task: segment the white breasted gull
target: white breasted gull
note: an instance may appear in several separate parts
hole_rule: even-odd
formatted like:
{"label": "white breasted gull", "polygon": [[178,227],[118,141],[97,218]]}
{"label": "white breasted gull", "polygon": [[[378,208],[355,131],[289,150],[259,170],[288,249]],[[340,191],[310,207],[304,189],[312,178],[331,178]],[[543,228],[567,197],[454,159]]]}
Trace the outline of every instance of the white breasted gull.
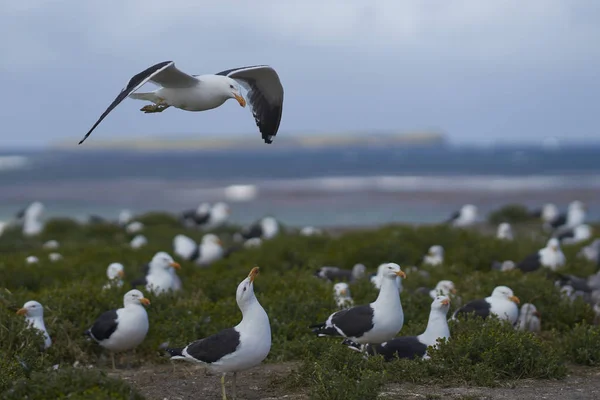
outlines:
{"label": "white breasted gull", "polygon": [[211,207],[210,203],[202,202],[196,209],[186,210],[181,213],[181,220],[184,226],[190,228],[194,227],[198,227],[204,224],[208,221],[210,214]]}
{"label": "white breasted gull", "polygon": [[533,272],[537,270],[541,267],[545,267],[555,271],[566,264],[566,259],[560,247],[560,242],[556,238],[552,238],[547,242],[547,246],[537,252],[530,255],[517,264],[517,268],[526,273],[529,272]]}
{"label": "white breasted gull", "polygon": [[582,224],[571,228],[564,229],[560,232],[555,233],[555,237],[564,245],[571,245],[578,244],[585,241],[589,240],[592,236],[592,227],[587,224]]}
{"label": "white breasted gull", "polygon": [[171,256],[165,252],[157,252],[144,269],[145,276],[135,280],[131,283],[134,288],[138,286],[144,286],[146,290],[156,295],[164,293],[170,290],[175,291],[179,290],[181,285],[179,280],[174,270],[181,268],[179,263],[175,262]]}
{"label": "white breasted gull", "polygon": [[141,291],[134,289],[129,291],[124,295],[123,300],[124,307],[107,311],[101,314],[89,329],[85,331],[85,335],[89,336],[101,346],[110,351],[113,369],[115,369],[114,353],[132,350],[142,343],[146,336],[149,328],[149,321],[144,305],[149,305],[150,301],[145,297]]}
{"label": "white breasted gull", "polygon": [[17,311],[17,314],[24,315],[27,323],[30,327],[39,330],[42,334],[44,338],[44,348],[46,349],[50,347],[52,343],[52,341],[49,335],[45,326],[44,319],[44,309],[42,305],[38,302],[32,300],[25,303],[22,308]]}
{"label": "white breasted gull", "polygon": [[51,262],[55,262],[59,261],[63,259],[63,257],[60,253],[54,252],[53,252],[49,254],[48,253],[48,257]]}
{"label": "white breasted gull", "polygon": [[443,264],[444,260],[444,248],[439,245],[434,245],[429,248],[428,253],[424,257],[423,264],[427,265],[436,266]]}
{"label": "white breasted gull", "polygon": [[239,241],[243,240],[247,240],[257,237],[266,240],[270,239],[276,236],[279,232],[279,222],[273,217],[267,216],[252,224],[248,227],[242,230],[241,232],[234,235],[234,238]]}
{"label": "white breasted gull", "polygon": [[447,296],[436,296],[433,300],[431,306],[428,323],[425,331],[421,334],[417,336],[403,336],[394,338],[380,344],[369,344],[362,346],[349,340],[342,342],[353,350],[360,351],[364,351],[369,355],[381,354],[386,362],[399,358],[413,359],[418,358],[428,358],[427,351],[429,347],[437,347],[439,339],[447,341],[450,337],[450,333],[447,321],[447,315],[450,305],[450,298]]}
{"label": "white breasted gull", "polygon": [[231,208],[227,203],[223,202],[218,202],[211,206],[206,223],[201,228],[208,229],[214,229],[218,228],[222,226],[226,223],[229,218],[231,214]]}
{"label": "white breasted gull", "polygon": [[221,240],[215,234],[207,234],[203,236],[200,244],[196,244],[194,240],[184,235],[180,234],[174,237],[173,241],[174,253],[178,256],[188,261],[192,261],[200,266],[209,266],[213,263],[224,257],[224,251]]}
{"label": "white breasted gull", "polygon": [[[386,272],[387,268],[387,263],[383,263],[378,266],[377,273],[371,275],[370,280],[373,285],[376,289],[380,289],[383,281],[383,277]],[[402,278],[400,276],[396,276],[395,281],[396,285],[400,294],[403,292]]]}
{"label": "white breasted gull", "polygon": [[449,296],[456,293],[456,289],[454,283],[450,280],[441,280],[436,284],[435,288],[430,291],[429,294],[432,299],[434,299],[438,296]]}
{"label": "white breasted gull", "polygon": [[529,214],[533,217],[540,218],[544,224],[549,224],[556,220],[556,219],[560,217],[560,213],[556,205],[552,203],[545,203],[541,209],[535,210]]}
{"label": "white breasted gull", "polygon": [[462,207],[459,211],[454,212],[447,222],[448,223],[455,227],[465,227],[473,225],[477,221],[478,213],[477,207],[471,204],[467,204]]}
{"label": "white breasted gull", "polygon": [[38,235],[43,231],[44,227],[44,223],[42,217],[45,209],[44,205],[40,202],[33,202],[24,210],[24,214],[23,216],[24,220],[23,225],[22,232],[24,236],[30,237]]}
{"label": "white breasted gull", "polygon": [[541,315],[537,309],[532,303],[526,303],[521,306],[521,308],[519,312],[519,316],[517,321],[516,328],[523,331],[528,331],[538,333],[541,331]]}
{"label": "white breasted gull", "polygon": [[333,285],[334,298],[338,307],[341,309],[349,308],[354,306],[354,302],[351,296],[349,285],[345,282],[339,282]]}
{"label": "white breasted gull", "polygon": [[138,249],[148,244],[148,240],[147,239],[144,235],[140,234],[138,234],[132,239],[130,243],[130,247],[133,249]]}
{"label": "white breasted gull", "polygon": [[512,241],[513,239],[513,233],[511,225],[508,223],[502,223],[498,225],[497,231],[496,238],[502,240],[507,240]]}
{"label": "white breasted gull", "polygon": [[519,300],[508,286],[497,286],[489,297],[482,299],[474,300],[464,305],[455,312],[452,317],[453,320],[460,316],[468,316],[474,313],[474,315],[485,319],[491,315],[496,315],[499,319],[509,321],[513,326],[516,322],[519,314],[518,304]]}
{"label": "white breasted gull", "polygon": [[[246,100],[242,95],[240,85],[246,89],[248,101],[257,126],[265,143],[271,143],[278,132],[282,114],[284,91],[278,75],[272,67],[265,65],[257,65],[230,69],[213,74],[199,75],[188,74],[176,68],[174,61],[165,61],[156,64],[133,76],[113,101],[79,143],[83,143],[104,118],[127,97],[139,100],[149,101],[153,104],[140,108],[146,113],[157,113],[172,107],[187,111],[205,111],[219,107],[229,99],[235,99],[242,107],[246,107]],[[134,93],[143,86],[147,81],[161,87],[153,92],[141,93]]]}
{"label": "white breasted gull", "polygon": [[221,382],[223,399],[226,399],[225,382],[226,373],[233,373],[233,398],[236,398],[236,381],[237,373],[258,365],[266,358],[270,351],[271,345],[271,329],[268,316],[256,297],[254,291],[254,281],[259,271],[259,267],[254,267],[249,274],[238,286],[236,292],[236,301],[242,313],[242,321],[234,327],[223,330],[211,336],[193,342],[182,348],[170,348],[166,349],[173,360],[184,360],[201,364],[217,372],[222,373]]}
{"label": "white breasted gull", "polygon": [[108,278],[108,282],[103,287],[104,290],[112,288],[119,288],[123,286],[123,280],[122,280],[125,276],[124,270],[124,266],[120,263],[115,262],[108,265],[106,273]]}
{"label": "white breasted gull", "polygon": [[404,318],[400,297],[395,280],[396,276],[407,277],[398,264],[388,262],[386,266],[379,294],[376,300],[370,304],[357,306],[335,312],[329,316],[325,322],[318,324],[310,325],[311,330],[320,337],[325,336],[344,337],[360,344],[372,343],[377,344],[390,340],[402,329]]}
{"label": "white breasted gull", "polygon": [[331,282],[336,280],[338,281],[353,282],[364,277],[366,270],[366,266],[360,264],[355,264],[351,270],[348,270],[333,266],[324,266],[315,271],[314,276]]}
{"label": "white breasted gull", "polygon": [[133,213],[129,210],[125,209],[120,211],[117,222],[120,226],[124,227],[131,222],[133,218]]}
{"label": "white breasted gull", "polygon": [[140,233],[144,228],[144,224],[138,221],[133,221],[129,223],[128,223],[125,229],[128,234],[133,234]]}
{"label": "white breasted gull", "polygon": [[586,215],[586,207],[584,203],[580,201],[572,201],[569,205],[566,213],[561,214],[548,224],[546,226],[547,229],[552,229],[556,231],[560,231],[580,225],[585,223]]}

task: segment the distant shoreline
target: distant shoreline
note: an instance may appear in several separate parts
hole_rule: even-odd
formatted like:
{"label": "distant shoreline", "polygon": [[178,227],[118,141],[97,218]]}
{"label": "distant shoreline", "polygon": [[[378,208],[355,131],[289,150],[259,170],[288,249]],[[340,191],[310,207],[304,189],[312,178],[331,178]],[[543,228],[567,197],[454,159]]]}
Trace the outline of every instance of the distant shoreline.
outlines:
{"label": "distant shoreline", "polygon": [[[199,134],[198,136],[188,135],[175,135],[168,137],[156,137],[129,139],[109,139],[93,138],[93,144],[78,146],[76,141],[62,141],[51,144],[50,148],[59,149],[104,150],[111,149],[146,151],[162,150],[236,149],[259,148],[266,146],[257,134],[251,134],[231,136],[208,136]],[[339,148],[363,145],[372,146],[442,146],[447,144],[446,134],[436,132],[410,132],[404,133],[363,131],[331,134],[298,134],[288,135],[281,133],[275,138],[273,146],[288,148]]]}

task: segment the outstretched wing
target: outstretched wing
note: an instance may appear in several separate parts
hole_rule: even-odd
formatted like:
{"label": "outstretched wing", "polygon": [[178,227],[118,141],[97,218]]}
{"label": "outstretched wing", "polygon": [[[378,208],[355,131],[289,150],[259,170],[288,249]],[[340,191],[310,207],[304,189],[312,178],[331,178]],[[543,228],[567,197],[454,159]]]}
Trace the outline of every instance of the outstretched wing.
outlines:
{"label": "outstretched wing", "polygon": [[79,143],[82,144],[92,132],[109,113],[127,97],[138,89],[147,82],[150,81],[164,87],[171,88],[175,88],[192,87],[198,83],[198,79],[179,70],[175,66],[173,61],[166,61],[156,64],[135,75],[131,78],[126,86],[109,106]]}
{"label": "outstretched wing", "polygon": [[268,144],[272,143],[274,137],[277,133],[280,125],[282,114],[284,91],[278,75],[274,69],[265,65],[258,65],[231,69],[217,73],[217,75],[224,75],[236,80],[248,91],[248,100],[257,125],[264,141]]}

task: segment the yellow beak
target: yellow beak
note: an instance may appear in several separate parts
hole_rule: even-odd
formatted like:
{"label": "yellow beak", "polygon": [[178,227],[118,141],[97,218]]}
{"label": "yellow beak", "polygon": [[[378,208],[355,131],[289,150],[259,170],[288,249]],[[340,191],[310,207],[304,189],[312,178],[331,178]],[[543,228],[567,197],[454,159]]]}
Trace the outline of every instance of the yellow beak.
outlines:
{"label": "yellow beak", "polygon": [[510,296],[509,299],[510,300],[516,303],[516,304],[520,304],[520,301],[518,297],[514,296]]}
{"label": "yellow beak", "polygon": [[171,266],[176,269],[180,269],[181,268],[180,264],[176,262],[173,262],[169,264]]}
{"label": "yellow beak", "polygon": [[533,312],[533,316],[534,315],[539,318],[541,318],[541,314],[540,312],[536,310],[537,311]]}
{"label": "yellow beak", "polygon": [[345,289],[344,289],[340,291],[340,294],[344,296],[348,295],[347,294],[347,290]]}
{"label": "yellow beak", "polygon": [[406,275],[404,271],[400,270],[401,271],[396,272],[396,275],[402,277],[404,279],[406,279]]}
{"label": "yellow beak", "polygon": [[241,107],[245,107],[246,105],[246,101],[243,96],[236,94],[234,94],[235,99],[237,100]]}
{"label": "yellow beak", "polygon": [[117,277],[123,278],[125,275],[123,270],[119,270],[117,274],[119,276]]}
{"label": "yellow beak", "polygon": [[16,313],[16,314],[21,315],[25,315],[27,313],[27,309],[26,308],[23,308],[19,309]]}
{"label": "yellow beak", "polygon": [[148,305],[150,305],[150,300],[146,298],[141,298],[140,301],[140,303],[147,306]]}
{"label": "yellow beak", "polygon": [[256,276],[258,275],[259,271],[259,267],[254,267],[250,272],[248,276],[249,277],[251,282],[253,282]]}
{"label": "yellow beak", "polygon": [[445,299],[441,301],[441,304],[446,305],[447,305],[451,302],[447,299]]}
{"label": "yellow beak", "polygon": [[449,291],[453,294],[457,294],[455,293],[457,292],[455,288],[453,288]]}

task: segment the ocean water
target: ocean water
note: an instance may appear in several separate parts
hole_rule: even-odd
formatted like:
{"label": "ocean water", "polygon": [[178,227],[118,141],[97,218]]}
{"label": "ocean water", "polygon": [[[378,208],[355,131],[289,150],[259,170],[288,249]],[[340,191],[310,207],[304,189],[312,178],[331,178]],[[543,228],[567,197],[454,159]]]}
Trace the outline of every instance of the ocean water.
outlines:
{"label": "ocean water", "polygon": [[138,212],[161,210],[174,212],[195,207],[201,202],[228,201],[232,206],[234,222],[247,223],[268,214],[275,215],[289,225],[342,226],[372,225],[393,222],[428,223],[441,221],[466,202],[477,205],[483,218],[488,211],[507,203],[521,203],[535,208],[546,202],[553,202],[563,209],[574,199],[588,203],[590,219],[600,219],[600,146],[586,146],[545,149],[529,147],[471,148],[442,147],[424,148],[369,147],[334,149],[300,149],[278,148],[274,145],[257,150],[139,152],[129,151],[24,151],[0,152],[0,220],[7,220],[32,200],[43,201],[48,216],[67,216],[84,220],[90,213],[114,219],[123,207]]}

